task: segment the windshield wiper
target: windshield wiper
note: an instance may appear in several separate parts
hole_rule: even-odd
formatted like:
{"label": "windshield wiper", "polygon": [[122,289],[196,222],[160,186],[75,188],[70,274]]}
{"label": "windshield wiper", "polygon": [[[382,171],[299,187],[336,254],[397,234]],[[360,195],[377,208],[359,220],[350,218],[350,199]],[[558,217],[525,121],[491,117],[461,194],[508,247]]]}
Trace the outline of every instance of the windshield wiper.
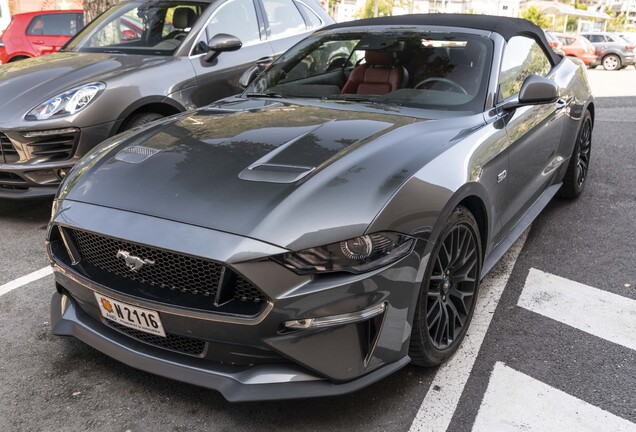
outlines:
{"label": "windshield wiper", "polygon": [[276,92],[271,91],[269,92],[265,92],[261,93],[255,92],[246,93],[245,96],[248,97],[263,97],[282,98],[287,96]]}

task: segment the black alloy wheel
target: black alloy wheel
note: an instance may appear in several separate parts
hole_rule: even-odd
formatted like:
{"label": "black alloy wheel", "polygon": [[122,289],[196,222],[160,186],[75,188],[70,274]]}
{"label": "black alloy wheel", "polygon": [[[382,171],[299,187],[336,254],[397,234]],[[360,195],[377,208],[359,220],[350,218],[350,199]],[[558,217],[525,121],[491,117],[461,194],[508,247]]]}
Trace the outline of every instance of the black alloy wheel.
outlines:
{"label": "black alloy wheel", "polygon": [[577,187],[582,188],[585,182],[589,168],[591,149],[591,136],[592,132],[591,121],[588,120],[583,123],[581,132],[579,137],[579,141],[577,163]]}
{"label": "black alloy wheel", "polygon": [[410,351],[413,363],[425,366],[435,366],[447,360],[458,348],[466,333],[475,307],[480,279],[482,261],[481,244],[477,224],[469,210],[463,207],[458,207],[447,221],[431,254],[425,279],[422,286],[414,320]]}
{"label": "black alloy wheel", "polygon": [[581,126],[566,173],[563,180],[563,184],[559,192],[560,197],[571,199],[578,197],[583,192],[588,174],[590,165],[593,126],[590,112],[586,111],[583,117]]}

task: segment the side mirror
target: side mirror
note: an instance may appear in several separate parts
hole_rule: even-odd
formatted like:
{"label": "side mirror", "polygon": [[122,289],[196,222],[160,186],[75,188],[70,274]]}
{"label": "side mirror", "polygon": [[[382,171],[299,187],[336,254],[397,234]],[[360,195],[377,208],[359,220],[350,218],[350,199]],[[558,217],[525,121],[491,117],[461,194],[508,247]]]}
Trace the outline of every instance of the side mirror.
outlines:
{"label": "side mirror", "polygon": [[128,29],[121,31],[122,36],[124,41],[129,41],[133,40],[138,39],[138,38],[134,30]]}
{"label": "side mirror", "polygon": [[211,38],[208,42],[207,49],[207,53],[204,59],[205,62],[211,62],[223,52],[236,51],[242,47],[242,42],[236,37],[228,34],[220,33]]}
{"label": "side mirror", "polygon": [[239,88],[245,89],[254,81],[261,71],[259,66],[255,65],[247,69],[242,75],[239,80]]}
{"label": "side mirror", "polygon": [[505,110],[511,110],[523,106],[549,103],[554,102],[559,98],[559,90],[557,85],[553,80],[534,74],[533,74],[526,77],[523,83],[520,91],[518,97],[503,103],[501,107]]}

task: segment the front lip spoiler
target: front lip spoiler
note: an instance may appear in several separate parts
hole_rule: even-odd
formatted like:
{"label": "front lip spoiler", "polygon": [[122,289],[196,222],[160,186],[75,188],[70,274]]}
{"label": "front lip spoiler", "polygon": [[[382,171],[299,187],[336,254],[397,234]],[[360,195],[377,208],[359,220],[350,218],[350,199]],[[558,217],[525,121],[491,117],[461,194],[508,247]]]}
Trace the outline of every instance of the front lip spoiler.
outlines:
{"label": "front lip spoiler", "polygon": [[[155,356],[153,347],[142,344],[136,345],[133,340],[114,331],[110,331],[102,324],[86,315],[76,304],[71,297],[55,292],[51,302],[51,325],[53,334],[73,336],[108,356],[129,366],[161,376],[219,391],[228,401],[235,402],[278,400],[341,395],[359,390],[391,374],[405,366],[411,361],[408,355],[396,362],[389,364],[355,380],[340,384],[335,384],[320,377],[311,374],[292,364],[258,365],[241,370],[233,370],[230,365],[211,363],[187,363],[182,357],[170,359],[171,352]],[[191,359],[190,362],[195,362],[201,359]]]}

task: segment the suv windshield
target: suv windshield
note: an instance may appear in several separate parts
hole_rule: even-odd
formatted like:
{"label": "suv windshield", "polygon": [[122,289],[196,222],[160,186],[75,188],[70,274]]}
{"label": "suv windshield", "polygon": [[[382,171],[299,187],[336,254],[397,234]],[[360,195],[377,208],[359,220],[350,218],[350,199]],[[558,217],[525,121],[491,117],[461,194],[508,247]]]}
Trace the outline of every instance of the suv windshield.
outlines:
{"label": "suv windshield", "polygon": [[485,37],[461,33],[396,30],[383,30],[374,31],[342,31],[316,34],[299,43],[280,58],[246,90],[245,96],[259,96],[317,98],[332,100],[348,100],[435,109],[480,112],[484,108],[493,47],[492,41]]}
{"label": "suv windshield", "polygon": [[156,55],[172,55],[185,38],[208,4],[189,1],[155,1],[151,2],[133,2],[121,4],[113,7],[93,21],[79,33],[63,48],[68,51],[87,52]]}

